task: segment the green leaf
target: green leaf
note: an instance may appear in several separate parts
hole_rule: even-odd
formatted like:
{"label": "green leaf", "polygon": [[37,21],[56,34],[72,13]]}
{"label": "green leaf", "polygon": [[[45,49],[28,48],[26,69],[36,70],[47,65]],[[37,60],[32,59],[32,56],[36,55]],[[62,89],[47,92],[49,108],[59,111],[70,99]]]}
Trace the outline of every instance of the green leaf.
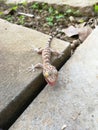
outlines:
{"label": "green leaf", "polygon": [[27,6],[28,2],[27,4],[27,1],[23,1],[22,4],[23,6]]}
{"label": "green leaf", "polygon": [[58,10],[55,10],[54,14],[55,12],[55,14],[59,14]]}
{"label": "green leaf", "polygon": [[49,8],[47,3],[42,3],[42,9],[47,10]]}
{"label": "green leaf", "polygon": [[98,5],[96,4],[95,3],[94,10],[96,12],[98,12]]}
{"label": "green leaf", "polygon": [[67,8],[66,13],[69,14],[73,12],[72,9],[68,9]]}
{"label": "green leaf", "polygon": [[21,15],[17,18],[19,18],[19,22],[22,26],[24,24],[25,20],[25,16]]}
{"label": "green leaf", "polygon": [[48,22],[53,22],[54,18],[53,16],[49,16],[51,17],[47,17],[46,20]]}
{"label": "green leaf", "polygon": [[62,14],[60,14],[56,16],[56,19],[59,19],[64,18],[64,15]]}
{"label": "green leaf", "polygon": [[16,11],[18,8],[18,6],[14,6],[10,9]]}
{"label": "green leaf", "polygon": [[32,4],[31,8],[35,9],[39,9],[39,3],[38,2],[34,2],[36,3]]}
{"label": "green leaf", "polygon": [[79,15],[80,13],[80,11],[78,10],[74,11],[73,12],[74,15]]}
{"label": "green leaf", "polygon": [[4,12],[0,11],[0,16],[4,14],[2,13]]}
{"label": "green leaf", "polygon": [[80,20],[77,22],[82,23],[85,21],[83,19],[78,19]]}
{"label": "green leaf", "polygon": [[11,15],[7,15],[6,17],[5,15],[5,19],[10,22],[12,21],[12,16]]}
{"label": "green leaf", "polygon": [[53,7],[49,7],[49,10],[48,10],[50,14],[54,12],[54,11]]}
{"label": "green leaf", "polygon": [[53,22],[48,22],[49,27],[50,26],[53,26]]}

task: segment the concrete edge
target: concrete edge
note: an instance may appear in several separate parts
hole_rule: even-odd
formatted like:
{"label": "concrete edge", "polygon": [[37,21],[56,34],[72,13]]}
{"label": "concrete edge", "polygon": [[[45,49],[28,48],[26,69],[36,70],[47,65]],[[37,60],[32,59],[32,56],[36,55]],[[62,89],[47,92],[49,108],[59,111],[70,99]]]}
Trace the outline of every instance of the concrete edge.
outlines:
{"label": "concrete edge", "polygon": [[[30,82],[32,83],[29,83],[26,87],[25,85],[25,89],[16,97],[12,100],[0,114],[0,127],[5,129],[7,130],[20,115],[28,106],[41,91],[44,87],[45,87],[46,83],[43,77],[42,73],[40,73],[37,78],[34,78],[36,79]],[[59,70],[62,66],[69,58],[71,54],[71,49],[70,44],[67,44],[65,49],[64,51],[64,55],[59,59],[55,59],[53,63],[53,66],[54,64],[57,68]],[[40,81],[38,82],[35,81]],[[17,104],[18,101],[18,106]]]}

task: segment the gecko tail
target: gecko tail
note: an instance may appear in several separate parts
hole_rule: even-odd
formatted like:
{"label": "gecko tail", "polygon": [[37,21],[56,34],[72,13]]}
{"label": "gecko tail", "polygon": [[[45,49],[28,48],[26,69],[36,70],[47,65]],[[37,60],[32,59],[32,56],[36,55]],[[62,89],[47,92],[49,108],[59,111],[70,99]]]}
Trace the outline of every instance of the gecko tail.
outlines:
{"label": "gecko tail", "polygon": [[58,30],[55,30],[57,31],[50,34],[47,44],[47,47],[50,47],[51,45],[51,43],[54,37],[58,34]]}
{"label": "gecko tail", "polygon": [[50,47],[51,45],[52,40],[54,37],[54,35],[50,35],[47,43],[47,47]]}

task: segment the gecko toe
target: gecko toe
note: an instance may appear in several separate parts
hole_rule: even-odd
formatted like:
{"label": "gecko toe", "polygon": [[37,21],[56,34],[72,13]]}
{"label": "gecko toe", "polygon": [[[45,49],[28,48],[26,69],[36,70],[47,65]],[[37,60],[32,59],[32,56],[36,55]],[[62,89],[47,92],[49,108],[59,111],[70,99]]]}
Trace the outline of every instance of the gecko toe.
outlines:
{"label": "gecko toe", "polygon": [[31,67],[28,67],[29,72],[33,71],[34,73],[35,69],[35,68],[33,64],[32,63]]}

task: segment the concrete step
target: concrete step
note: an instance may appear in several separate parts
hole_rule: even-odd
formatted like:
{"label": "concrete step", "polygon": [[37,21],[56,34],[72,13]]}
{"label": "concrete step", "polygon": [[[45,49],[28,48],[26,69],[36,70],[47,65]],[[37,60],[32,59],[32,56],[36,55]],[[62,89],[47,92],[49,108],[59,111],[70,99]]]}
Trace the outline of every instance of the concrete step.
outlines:
{"label": "concrete step", "polygon": [[[71,0],[52,0],[54,1],[50,0],[25,0],[26,1],[29,2],[35,2],[33,1],[37,2],[35,1],[39,2],[43,2],[51,4],[55,4],[58,5],[56,4],[62,5],[66,5],[64,4],[76,7],[77,6],[83,7],[86,6],[90,6],[98,2],[98,0],[73,0],[75,1]],[[20,3],[24,2],[24,1],[24,0],[7,0],[8,3]]]}
{"label": "concrete step", "polygon": [[[49,36],[37,31],[13,24],[10,23],[4,20],[0,19],[0,128],[6,128],[11,125],[11,124],[27,106],[35,97],[44,87],[46,83],[42,75],[42,70],[38,70],[35,72],[28,72],[28,67],[31,67],[31,64],[35,64],[39,62],[42,62],[41,57],[37,53],[33,51],[33,46],[34,48],[38,48],[40,47],[44,48],[48,40]],[[64,55],[59,59],[57,57],[53,58],[52,59],[54,65],[59,69],[63,64],[69,58],[71,50],[70,45],[68,42],[62,41],[58,39],[54,38],[52,42],[52,48],[53,48],[61,52],[64,51]]]}
{"label": "concrete step", "polygon": [[98,130],[98,28],[96,28],[92,33],[85,41],[83,44],[78,47],[76,51],[66,64],[61,68],[59,75],[59,79],[57,84],[55,87],[51,87],[47,86],[30,105],[25,111],[12,126],[9,130],[66,130]]}

